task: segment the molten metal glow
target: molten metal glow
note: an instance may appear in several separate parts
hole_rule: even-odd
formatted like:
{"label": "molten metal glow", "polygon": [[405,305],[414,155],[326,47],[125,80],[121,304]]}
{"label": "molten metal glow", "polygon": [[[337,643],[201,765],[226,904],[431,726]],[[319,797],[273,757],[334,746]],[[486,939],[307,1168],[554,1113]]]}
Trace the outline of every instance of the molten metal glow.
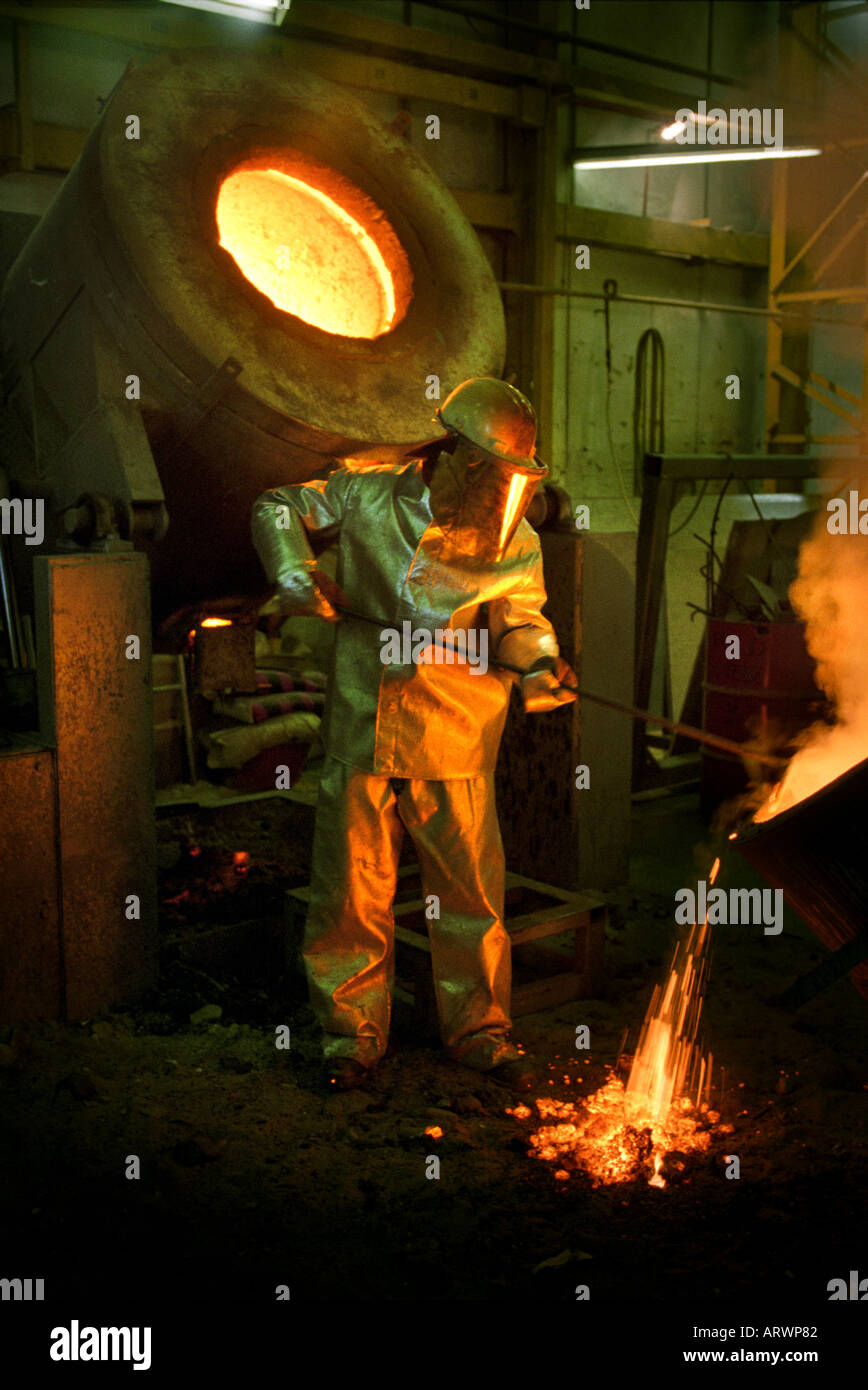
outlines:
{"label": "molten metal glow", "polygon": [[221,246],[230,252],[244,275],[279,308],[326,332],[354,338],[375,338],[390,330],[397,314],[394,281],[378,244],[352,215],[324,192],[298,178],[274,169],[247,169],[230,174],[221,185],[215,207]]}
{"label": "molten metal glow", "polygon": [[833,726],[815,726],[817,732],[811,731],[813,740],[794,756],[783,777],[753,816],[756,822],[767,821],[813,794],[860,762],[868,756],[868,732],[859,726],[851,727],[843,722]]}

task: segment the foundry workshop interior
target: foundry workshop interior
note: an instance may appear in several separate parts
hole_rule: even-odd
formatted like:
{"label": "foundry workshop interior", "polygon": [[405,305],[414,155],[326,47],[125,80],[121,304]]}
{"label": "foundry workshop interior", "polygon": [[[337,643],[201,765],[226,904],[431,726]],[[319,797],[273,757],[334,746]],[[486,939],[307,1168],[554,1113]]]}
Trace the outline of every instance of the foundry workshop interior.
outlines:
{"label": "foundry workshop interior", "polygon": [[[143,1271],[206,1288],[235,1279],[239,1298],[286,1283],[295,1298],[512,1298],[635,1300],[780,1287],[811,1298],[858,1265],[850,1217],[864,1166],[868,983],[868,451],[865,440],[868,6],[839,0],[327,0],[159,0],[143,5],[0,4],[0,440],[0,1046],[4,1249],[97,1293],[108,1276],[98,1253],[133,1231]],[[141,1182],[115,1181],[128,1154],[141,1158]]]}

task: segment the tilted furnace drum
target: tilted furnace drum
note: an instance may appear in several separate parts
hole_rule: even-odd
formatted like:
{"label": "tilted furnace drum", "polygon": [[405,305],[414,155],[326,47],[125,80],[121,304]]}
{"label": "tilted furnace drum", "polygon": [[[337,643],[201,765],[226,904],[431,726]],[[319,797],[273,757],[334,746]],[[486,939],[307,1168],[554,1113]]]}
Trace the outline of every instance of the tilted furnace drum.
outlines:
{"label": "tilted furnace drum", "polygon": [[438,431],[431,425],[436,377],[442,395],[465,378],[502,372],[505,334],[502,306],[490,266],[471,226],[423,157],[352,95],[275,57],[202,49],[168,54],[126,71],[61,189],[8,273],[2,304],[3,370],[7,394],[8,470],[21,496],[44,496],[57,523],[46,550],[65,532],[83,545],[111,544],[112,534],[148,550],[151,558],[155,616],[190,602],[262,583],[249,535],[250,505],[264,488],[321,474],[336,457],[371,451],[388,461]]}

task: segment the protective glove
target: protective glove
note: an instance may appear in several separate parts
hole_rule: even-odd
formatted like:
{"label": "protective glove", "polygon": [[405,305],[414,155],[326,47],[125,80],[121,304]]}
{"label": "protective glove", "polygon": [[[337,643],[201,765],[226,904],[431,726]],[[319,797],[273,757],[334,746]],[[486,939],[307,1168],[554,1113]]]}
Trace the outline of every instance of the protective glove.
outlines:
{"label": "protective glove", "polygon": [[337,584],[326,575],[313,568],[294,571],[279,583],[277,592],[279,612],[285,616],[317,616],[331,622],[338,622],[341,616],[335,605],[349,606],[349,600]]}
{"label": "protective glove", "polygon": [[520,686],[524,707],[527,712],[545,712],[576,700],[577,696],[571,691],[559,688],[563,684],[577,685],[577,678],[571,667],[560,657],[554,658],[548,657],[542,659],[521,678]]}

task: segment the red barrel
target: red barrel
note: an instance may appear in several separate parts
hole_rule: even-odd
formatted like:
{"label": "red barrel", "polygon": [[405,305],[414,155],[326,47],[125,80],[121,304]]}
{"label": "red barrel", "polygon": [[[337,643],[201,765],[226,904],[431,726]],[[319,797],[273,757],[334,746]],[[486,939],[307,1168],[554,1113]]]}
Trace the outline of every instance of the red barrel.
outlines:
{"label": "red barrel", "polygon": [[[703,684],[703,729],[743,744],[755,742],[785,753],[796,734],[821,716],[824,698],[814,681],[815,664],[806,647],[803,623],[761,623],[723,619],[709,619],[706,636],[705,677]],[[701,770],[701,805],[704,813],[711,813],[721,802],[744,791],[749,781],[739,757],[703,746]],[[732,639],[738,638],[737,650]]]}

